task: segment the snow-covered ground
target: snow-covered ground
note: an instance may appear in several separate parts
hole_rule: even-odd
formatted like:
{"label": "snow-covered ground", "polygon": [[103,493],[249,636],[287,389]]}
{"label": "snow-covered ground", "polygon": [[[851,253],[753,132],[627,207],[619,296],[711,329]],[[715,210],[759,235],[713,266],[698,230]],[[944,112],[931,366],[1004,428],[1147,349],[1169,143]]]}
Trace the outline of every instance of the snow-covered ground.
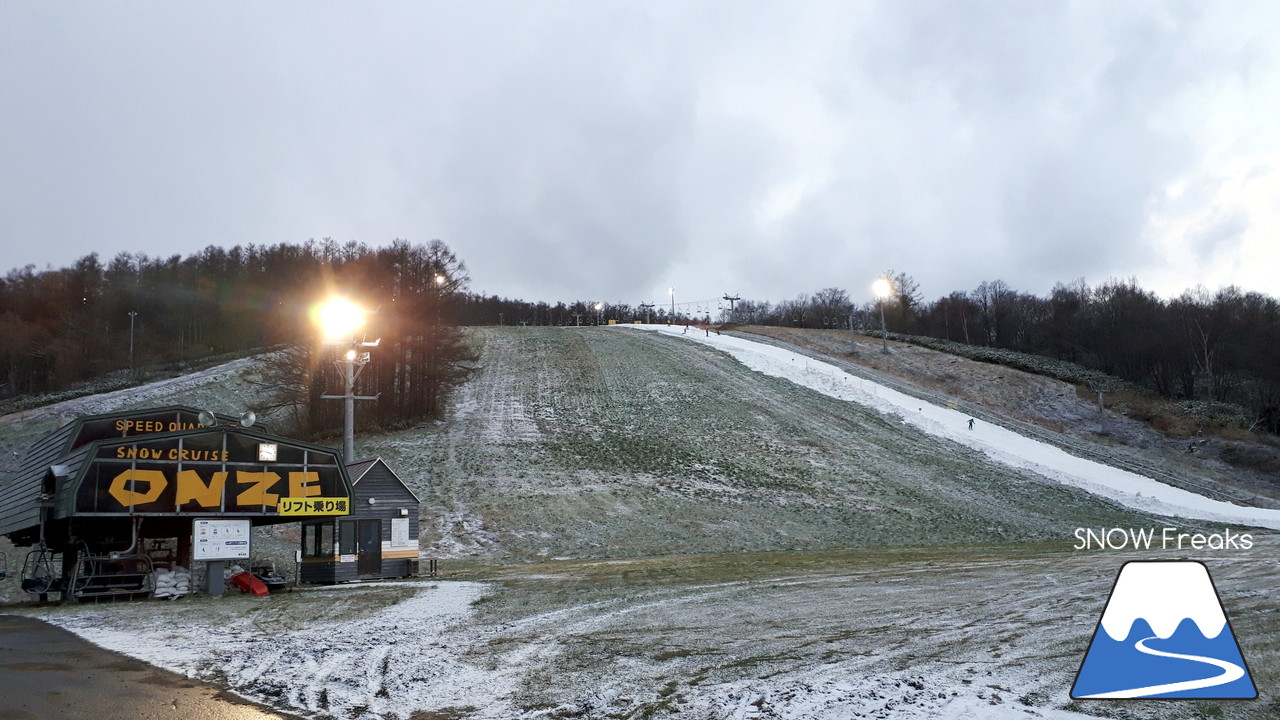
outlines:
{"label": "snow-covered ground", "polygon": [[[618,330],[556,328],[481,331],[505,355],[487,354],[482,375],[463,393],[455,418],[440,427],[360,439],[429,491],[426,520],[438,519],[441,549],[462,536],[456,556],[533,547],[516,563],[444,561],[445,579],[343,586],[271,596],[192,597],[180,601],[18,610],[66,627],[100,644],[305,716],[350,720],[637,718],[728,720],[904,719],[1071,720],[1116,711],[1101,701],[1071,703],[1067,693],[1121,563],[1150,553],[1070,551],[1069,523],[1151,520],[1065,488],[1079,487],[1144,511],[1242,524],[1266,524],[1242,509],[1167,493],[1145,477],[1118,475],[982,424],[969,431],[966,415],[911,399],[773,347],[690,330],[688,337],[711,348]],[[1279,538],[1259,532],[1252,551],[1193,553],[1207,563],[1263,696],[1280,680]],[[1262,701],[1228,706],[1126,703],[1131,716],[1180,720],[1183,709],[1242,720],[1273,718],[1280,707]],[[593,558],[615,538],[623,543],[649,531],[626,557]],[[139,397],[190,402],[169,390],[103,400],[102,410]],[[703,541],[739,533],[749,553],[730,543],[689,548],[695,532]],[[192,389],[213,392],[245,368],[229,368]],[[747,367],[791,382],[762,378],[710,348],[724,350]],[[577,556],[558,562],[534,557]]]}
{"label": "snow-covered ground", "polygon": [[253,406],[263,387],[250,381],[257,376],[255,368],[262,358],[256,356],[239,359],[177,377],[161,379],[138,386],[76,398],[0,416],[0,437],[15,450],[0,456],[0,472],[15,472],[21,463],[20,454],[33,442],[79,416],[113,412],[124,409],[182,404],[236,416]]}
{"label": "snow-covered ground", "polygon": [[[195,599],[179,603],[119,606],[55,615],[47,618],[100,645],[193,677],[218,681],[246,696],[285,709],[331,718],[407,718],[413,709],[437,707],[488,707],[488,717],[509,717],[513,711],[505,702],[515,689],[510,670],[488,670],[462,660],[459,650],[481,640],[481,630],[467,627],[474,602],[484,595],[487,586],[470,582],[414,583],[315,589],[303,594],[279,596],[255,604],[239,598],[225,600]],[[317,607],[340,602],[342,612]]]}
{"label": "snow-covered ground", "polygon": [[[98,643],[195,678],[217,681],[250,698],[307,716],[348,720],[605,718],[620,717],[780,720],[893,719],[1071,720],[1115,709],[1104,702],[1071,704],[1066,695],[1098,621],[1116,570],[1136,553],[1021,553],[998,549],[964,548],[929,552],[862,552],[822,556],[673,558],[551,563],[484,570],[485,582],[455,580],[371,583],[256,598],[247,596],[28,611]],[[1280,580],[1276,538],[1267,535],[1255,555],[1205,556],[1260,689],[1275,679],[1272,617],[1280,610],[1269,590]],[[1184,704],[1127,705],[1138,717],[1183,719]],[[1221,717],[1270,718],[1261,702],[1227,705]]]}
{"label": "snow-covered ground", "polygon": [[925,432],[981,451],[999,463],[1032,471],[1140,511],[1168,516],[1280,529],[1280,510],[1245,507],[1205,497],[1134,473],[1075,456],[1053,446],[998,426],[978,423],[969,429],[969,416],[950,408],[939,406],[849,374],[833,365],[778,347],[731,336],[708,333],[701,329],[659,325],[623,325],[615,327],[641,329],[679,336],[723,350],[753,370],[791,381],[838,399],[856,402],[898,416],[903,422]]}

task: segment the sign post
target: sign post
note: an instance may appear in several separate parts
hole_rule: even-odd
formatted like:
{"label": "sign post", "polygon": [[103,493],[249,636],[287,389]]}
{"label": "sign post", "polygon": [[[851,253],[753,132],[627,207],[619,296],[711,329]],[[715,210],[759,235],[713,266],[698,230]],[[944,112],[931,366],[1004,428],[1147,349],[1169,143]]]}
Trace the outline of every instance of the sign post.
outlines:
{"label": "sign post", "polygon": [[225,589],[224,570],[226,560],[247,560],[250,556],[250,537],[251,523],[249,519],[194,519],[193,524],[193,561],[207,561],[207,593],[214,595],[222,595]]}

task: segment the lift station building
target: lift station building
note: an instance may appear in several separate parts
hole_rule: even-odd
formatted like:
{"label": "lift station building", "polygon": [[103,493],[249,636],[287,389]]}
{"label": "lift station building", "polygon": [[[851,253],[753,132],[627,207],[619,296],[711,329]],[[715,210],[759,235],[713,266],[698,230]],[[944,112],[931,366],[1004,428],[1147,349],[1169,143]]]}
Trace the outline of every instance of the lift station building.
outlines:
{"label": "lift station building", "polygon": [[[248,559],[250,527],[300,521],[306,527],[326,526],[347,532],[337,518],[354,519],[355,545],[325,546],[312,539],[310,554],[304,542],[303,555],[314,561],[315,551],[329,549],[331,563],[343,563],[339,550],[349,549],[357,577],[403,575],[416,568],[418,504],[399,497],[358,497],[347,466],[333,449],[278,436],[259,426],[248,427],[237,419],[177,406],[80,417],[36,442],[25,454],[17,474],[0,487],[0,532],[18,546],[35,546],[44,553],[60,555],[61,583],[53,592],[108,592],[131,587],[124,576],[141,574],[142,569],[123,560],[142,556],[141,548],[149,543],[168,544],[169,558],[176,562]],[[381,522],[388,507],[411,523]],[[407,559],[412,550],[412,567],[387,566],[386,560]],[[406,528],[412,535],[401,547],[391,548],[401,537]],[[344,575],[314,579],[329,582],[347,579]],[[382,461],[373,461],[360,470],[367,473]],[[368,489],[382,491],[380,482],[370,482]]]}

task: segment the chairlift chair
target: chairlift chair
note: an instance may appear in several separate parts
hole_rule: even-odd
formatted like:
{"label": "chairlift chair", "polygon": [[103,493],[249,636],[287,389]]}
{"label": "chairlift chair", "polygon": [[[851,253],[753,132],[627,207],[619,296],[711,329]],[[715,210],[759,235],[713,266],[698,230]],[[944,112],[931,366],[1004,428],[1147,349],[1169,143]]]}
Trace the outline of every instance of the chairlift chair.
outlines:
{"label": "chairlift chair", "polygon": [[70,580],[70,596],[80,601],[106,599],[131,599],[136,596],[149,595],[153,589],[152,582],[153,565],[149,556],[141,554],[113,554],[104,555],[80,556],[77,560]]}
{"label": "chairlift chair", "polygon": [[61,554],[51,550],[45,545],[41,544],[28,553],[24,561],[21,577],[21,589],[31,594],[43,595],[49,592],[58,592],[62,591],[61,582]]}

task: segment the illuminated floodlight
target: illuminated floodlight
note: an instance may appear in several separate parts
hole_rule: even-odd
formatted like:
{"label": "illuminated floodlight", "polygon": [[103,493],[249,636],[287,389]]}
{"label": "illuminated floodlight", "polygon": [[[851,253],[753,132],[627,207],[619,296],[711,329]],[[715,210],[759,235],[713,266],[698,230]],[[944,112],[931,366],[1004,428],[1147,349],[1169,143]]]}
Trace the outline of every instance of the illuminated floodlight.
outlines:
{"label": "illuminated floodlight", "polygon": [[333,297],[313,307],[311,315],[313,321],[320,328],[326,340],[348,340],[352,338],[356,331],[365,324],[365,312],[351,301],[341,297]]}
{"label": "illuminated floodlight", "polygon": [[874,294],[882,301],[879,303],[880,308],[882,336],[882,353],[887,354],[891,353],[887,344],[887,326],[885,320],[884,303],[883,301],[891,295],[893,288],[888,278],[881,277],[874,282],[872,287]]}

